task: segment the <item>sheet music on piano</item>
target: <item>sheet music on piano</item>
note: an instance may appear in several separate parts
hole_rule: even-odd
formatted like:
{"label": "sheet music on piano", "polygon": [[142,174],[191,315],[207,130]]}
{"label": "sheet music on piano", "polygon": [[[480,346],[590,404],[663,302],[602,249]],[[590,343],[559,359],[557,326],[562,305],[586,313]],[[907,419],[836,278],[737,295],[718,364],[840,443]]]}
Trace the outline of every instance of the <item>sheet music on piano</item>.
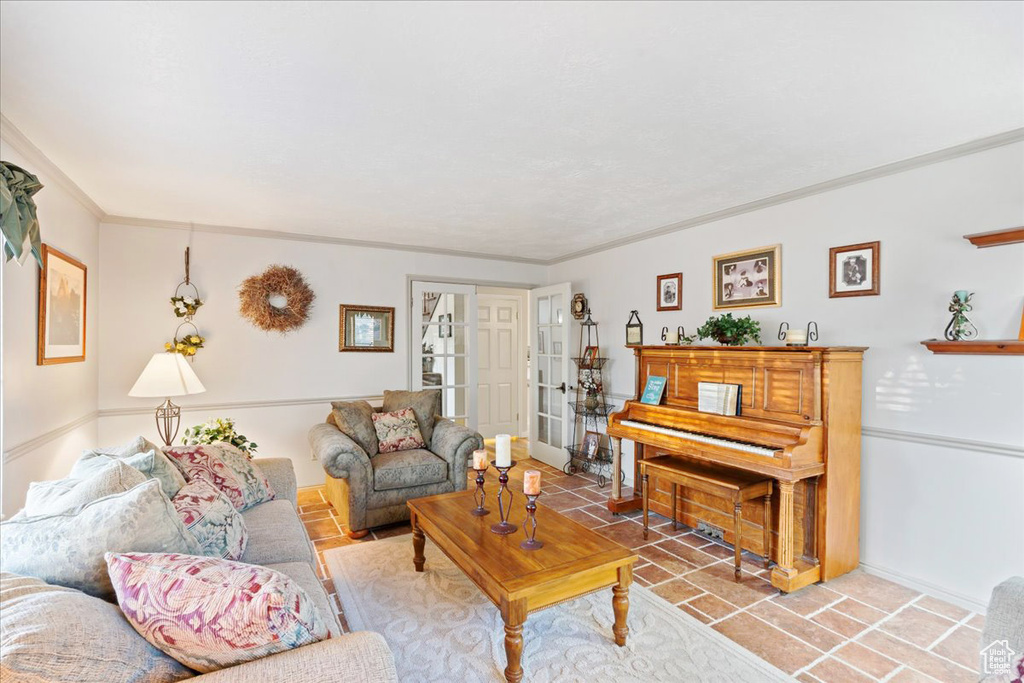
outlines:
{"label": "sheet music on piano", "polygon": [[740,414],[740,399],[741,385],[736,384],[709,382],[698,382],[698,412],[713,413],[728,416],[734,416]]}

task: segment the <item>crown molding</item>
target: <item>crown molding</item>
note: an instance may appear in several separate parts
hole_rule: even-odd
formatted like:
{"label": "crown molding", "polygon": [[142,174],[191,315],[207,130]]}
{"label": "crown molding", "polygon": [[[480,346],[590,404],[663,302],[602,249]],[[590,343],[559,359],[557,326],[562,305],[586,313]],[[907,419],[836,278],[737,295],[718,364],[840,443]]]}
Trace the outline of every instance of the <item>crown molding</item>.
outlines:
{"label": "crown molding", "polygon": [[272,230],[266,230],[242,227],[195,223],[114,215],[107,215],[101,222],[106,224],[190,231],[206,233],[334,245],[440,255],[538,265],[547,265],[547,260],[435,247],[383,242]]}
{"label": "crown molding", "polygon": [[106,216],[105,211],[88,196],[85,192],[50,159],[6,117],[0,114],[0,138],[25,157],[36,167],[36,171],[45,175],[68,193],[96,218],[102,221]]}
{"label": "crown molding", "polygon": [[996,148],[1024,141],[1024,128],[1017,128],[1006,132],[978,139],[936,151],[894,162],[826,181],[680,221],[550,259],[545,265],[555,265],[637,242],[669,234],[834,190]]}

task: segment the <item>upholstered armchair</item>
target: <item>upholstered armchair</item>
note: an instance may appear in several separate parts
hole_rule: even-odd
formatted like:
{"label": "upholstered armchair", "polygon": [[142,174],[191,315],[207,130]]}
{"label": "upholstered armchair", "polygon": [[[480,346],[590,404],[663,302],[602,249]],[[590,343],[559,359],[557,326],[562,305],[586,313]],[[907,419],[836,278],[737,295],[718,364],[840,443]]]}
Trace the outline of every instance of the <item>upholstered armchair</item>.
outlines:
{"label": "upholstered armchair", "polygon": [[442,417],[430,416],[433,421],[429,436],[424,435],[428,448],[371,454],[357,441],[365,441],[340,431],[332,413],[327,422],[315,425],[308,434],[312,451],[324,468],[326,476],[326,496],[338,513],[340,521],[351,538],[364,537],[371,528],[409,519],[409,512],[406,503],[410,499],[466,489],[467,483],[467,464],[473,450],[483,448],[483,439],[477,432]]}

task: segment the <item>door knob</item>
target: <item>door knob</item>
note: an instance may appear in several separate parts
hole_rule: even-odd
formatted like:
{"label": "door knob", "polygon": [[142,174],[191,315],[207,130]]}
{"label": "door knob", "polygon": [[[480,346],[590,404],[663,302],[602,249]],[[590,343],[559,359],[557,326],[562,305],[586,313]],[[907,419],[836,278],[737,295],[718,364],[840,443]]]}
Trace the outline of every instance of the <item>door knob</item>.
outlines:
{"label": "door knob", "polygon": [[556,388],[559,390],[564,394],[566,393],[566,386],[565,382],[562,382],[559,387]]}

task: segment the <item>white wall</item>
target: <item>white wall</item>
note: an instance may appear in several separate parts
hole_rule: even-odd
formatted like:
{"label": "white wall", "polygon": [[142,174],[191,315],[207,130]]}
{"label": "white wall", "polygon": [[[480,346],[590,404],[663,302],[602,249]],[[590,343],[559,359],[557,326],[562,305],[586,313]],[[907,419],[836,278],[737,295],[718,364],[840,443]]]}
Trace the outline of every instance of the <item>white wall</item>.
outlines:
{"label": "white wall", "polygon": [[13,261],[2,266],[2,368],[3,415],[2,436],[3,462],[0,498],[3,514],[9,515],[21,506],[28,481],[62,478],[83,449],[95,444],[98,376],[97,332],[98,306],[98,219],[68,191],[51,171],[52,167],[34,148],[6,139],[0,140],[0,158],[36,174],[45,186],[35,196],[43,241],[85,263],[88,269],[87,298],[86,360],[82,362],[41,366],[36,365],[39,267],[30,259],[20,266]]}
{"label": "white wall", "polygon": [[[609,391],[621,396],[633,394],[633,354],[624,347],[626,320],[631,309],[640,310],[646,343],[659,343],[661,326],[684,325],[690,335],[711,313],[712,255],[782,243],[782,307],[746,311],[762,323],[762,342],[774,345],[780,321],[799,327],[817,320],[823,345],[866,345],[863,387],[862,561],[871,567],[944,592],[976,606],[987,602],[991,587],[1009,575],[1024,573],[1024,389],[1024,357],[933,356],[918,341],[941,336],[949,317],[946,307],[953,290],[964,288],[976,292],[973,318],[986,338],[1016,339],[1024,303],[1024,244],[979,250],[961,238],[965,234],[1024,225],[1024,144],[1015,144],[866,182],[558,264],[549,269],[549,282],[572,281],[574,290],[586,293],[611,358]],[[881,240],[881,296],[828,299],[828,248],[873,240]],[[656,312],[656,275],[683,271],[683,311]],[[972,447],[966,440],[1004,445],[993,449]],[[933,436],[949,437],[948,445],[939,445]]]}
{"label": "white wall", "polygon": [[[512,284],[541,284],[546,276],[544,267],[479,259],[170,229],[104,224],[101,230],[100,260],[105,270],[99,287],[104,306],[101,317],[100,441],[110,444],[139,433],[153,434],[152,408],[159,400],[130,398],[126,395],[149,357],[173,337],[177,322],[167,301],[182,278],[184,248],[191,243],[191,274],[205,303],[194,319],[208,343],[196,356],[194,368],[208,392],[174,400],[184,407],[183,428],[214,416],[234,416],[237,429],[260,444],[259,455],[285,456],[295,460],[300,486],[322,483],[323,471],[311,458],[305,434],[329,412],[329,398],[381,395],[383,390],[408,387],[408,275],[436,280],[465,279]],[[274,263],[292,265],[302,272],[317,296],[309,323],[288,335],[258,331],[238,315],[238,284]],[[396,307],[395,353],[338,353],[338,307],[341,303]],[[238,405],[249,402],[262,402],[257,408]],[[189,406],[214,406],[190,411]]]}

